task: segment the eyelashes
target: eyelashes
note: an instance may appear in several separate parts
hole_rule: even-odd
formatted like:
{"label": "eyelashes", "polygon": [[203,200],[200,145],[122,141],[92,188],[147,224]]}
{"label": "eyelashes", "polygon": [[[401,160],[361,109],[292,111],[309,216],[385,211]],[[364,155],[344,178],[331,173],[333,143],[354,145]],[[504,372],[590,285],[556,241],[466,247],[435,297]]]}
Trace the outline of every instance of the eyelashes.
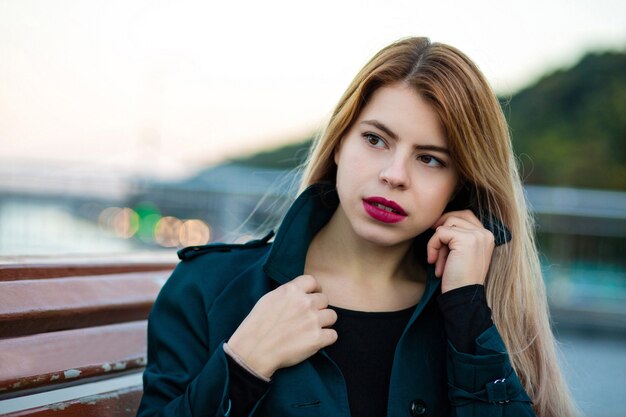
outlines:
{"label": "eyelashes", "polygon": [[[427,153],[418,153],[415,158],[420,162],[427,166],[435,168],[440,167],[446,167],[447,165],[443,160],[431,154]],[[367,144],[369,146],[376,149],[384,149],[388,148],[387,142],[380,136],[374,133],[368,132],[362,134],[363,139]]]}
{"label": "eyelashes", "polygon": [[427,154],[422,154],[424,155],[418,155],[417,159],[421,161],[423,163],[429,166],[438,167],[444,167],[446,166],[444,162],[437,158],[431,155]]}

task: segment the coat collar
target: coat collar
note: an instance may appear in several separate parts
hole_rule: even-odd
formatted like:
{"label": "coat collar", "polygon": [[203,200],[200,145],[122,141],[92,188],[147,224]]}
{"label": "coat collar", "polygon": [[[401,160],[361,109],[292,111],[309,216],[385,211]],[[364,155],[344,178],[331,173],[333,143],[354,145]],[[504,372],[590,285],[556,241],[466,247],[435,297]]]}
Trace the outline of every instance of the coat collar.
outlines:
{"label": "coat collar", "polygon": [[281,224],[266,261],[263,267],[264,271],[272,278],[281,284],[285,283],[298,276],[303,274],[308,248],[313,238],[330,219],[338,206],[339,200],[334,186],[323,183],[317,183],[309,187],[297,198],[288,211]]}

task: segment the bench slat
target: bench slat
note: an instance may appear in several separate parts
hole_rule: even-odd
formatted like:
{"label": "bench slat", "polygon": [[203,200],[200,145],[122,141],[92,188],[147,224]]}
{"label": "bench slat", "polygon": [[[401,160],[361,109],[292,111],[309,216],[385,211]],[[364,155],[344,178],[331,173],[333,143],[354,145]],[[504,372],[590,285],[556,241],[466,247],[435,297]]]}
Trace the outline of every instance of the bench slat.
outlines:
{"label": "bench slat", "polygon": [[88,263],[77,265],[69,265],[61,264],[57,265],[43,264],[38,265],[26,264],[3,264],[0,257],[0,281],[10,281],[26,279],[40,279],[95,275],[122,274],[132,272],[163,271],[170,271],[174,268],[176,259],[172,257],[172,261],[164,262],[161,264],[132,263],[116,265],[105,263]]}
{"label": "bench slat", "polygon": [[60,257],[31,259],[22,257],[13,258],[4,256],[0,257],[0,281],[4,281],[28,279],[41,279],[76,276],[101,275],[135,272],[158,271],[171,271],[176,264],[177,260],[175,253],[140,255],[129,255],[104,258],[93,257],[89,258],[65,258]]}
{"label": "bench slat", "polygon": [[108,256],[31,258],[19,257],[0,257],[0,415],[5,416],[131,416],[135,415],[142,394],[141,374],[146,363],[146,319],[154,300],[173,269],[177,260],[174,252]]}
{"label": "bench slat", "polygon": [[42,386],[64,383],[81,383],[84,378],[113,375],[146,365],[146,338],[147,320],[88,328],[47,333],[8,339],[0,339],[0,398],[5,397],[11,392],[22,391]]}
{"label": "bench slat", "polygon": [[4,414],[4,417],[18,417],[33,416],[38,417],[57,416],[61,415],[61,409],[63,416],[78,417],[93,416],[120,417],[135,416],[142,394],[142,386],[137,386],[118,391],[114,391],[40,407]]}
{"label": "bench slat", "polygon": [[153,272],[32,280],[0,281],[0,338],[21,336],[39,333],[145,319],[162,285],[169,275],[170,271]]}

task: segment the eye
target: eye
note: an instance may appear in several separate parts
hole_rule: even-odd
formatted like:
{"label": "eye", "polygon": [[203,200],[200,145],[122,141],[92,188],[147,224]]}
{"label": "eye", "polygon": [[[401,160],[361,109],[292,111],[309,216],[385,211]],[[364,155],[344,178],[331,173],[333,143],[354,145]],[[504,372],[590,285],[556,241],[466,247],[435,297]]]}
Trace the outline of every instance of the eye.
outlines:
{"label": "eye", "polygon": [[439,159],[431,155],[426,154],[424,155],[419,155],[417,158],[418,160],[428,166],[435,167],[445,167],[445,164]]}
{"label": "eye", "polygon": [[367,133],[363,134],[363,136],[364,140],[371,146],[377,148],[381,148],[386,146],[386,145],[383,139],[377,135],[372,133]]}

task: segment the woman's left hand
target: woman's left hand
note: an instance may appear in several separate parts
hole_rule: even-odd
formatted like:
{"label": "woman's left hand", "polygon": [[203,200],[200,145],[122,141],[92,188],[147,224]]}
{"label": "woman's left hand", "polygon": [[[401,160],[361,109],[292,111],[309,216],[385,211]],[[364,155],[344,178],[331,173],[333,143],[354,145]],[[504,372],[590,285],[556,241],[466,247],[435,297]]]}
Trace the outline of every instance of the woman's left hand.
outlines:
{"label": "woman's left hand", "polygon": [[478,284],[483,285],[489,268],[495,243],[493,234],[483,226],[479,219],[469,210],[445,212],[433,226],[436,231],[427,244],[427,262],[435,264],[435,275],[442,278],[442,293],[467,285]]}

